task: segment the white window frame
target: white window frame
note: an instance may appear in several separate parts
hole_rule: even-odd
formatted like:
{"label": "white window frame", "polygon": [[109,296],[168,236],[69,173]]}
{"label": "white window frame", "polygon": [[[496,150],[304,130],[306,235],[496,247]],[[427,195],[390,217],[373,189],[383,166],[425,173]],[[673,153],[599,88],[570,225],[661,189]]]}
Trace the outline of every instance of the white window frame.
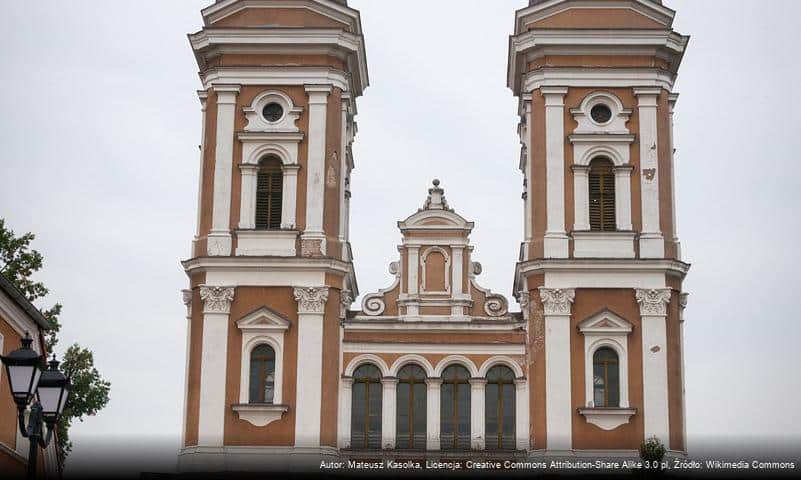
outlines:
{"label": "white window frame", "polygon": [[[579,324],[578,328],[584,337],[585,381],[585,407],[579,409],[579,413],[585,416],[587,421],[605,430],[612,430],[628,422],[630,418],[637,410],[630,408],[629,397],[628,338],[633,328],[632,324],[610,310],[605,310],[586,319]],[[610,348],[618,354],[619,378],[619,407],[598,407],[594,405],[594,364],[593,359],[595,352],[604,347]]]}
{"label": "white window frame", "polygon": [[[242,333],[240,387],[239,405],[234,405],[234,410],[239,414],[239,418],[257,426],[264,426],[280,418],[288,409],[283,403],[283,379],[284,367],[283,362],[285,335],[290,326],[290,322],[284,317],[265,306],[236,321],[236,325]],[[272,404],[249,404],[251,353],[258,345],[268,344],[275,351],[274,394]]]}

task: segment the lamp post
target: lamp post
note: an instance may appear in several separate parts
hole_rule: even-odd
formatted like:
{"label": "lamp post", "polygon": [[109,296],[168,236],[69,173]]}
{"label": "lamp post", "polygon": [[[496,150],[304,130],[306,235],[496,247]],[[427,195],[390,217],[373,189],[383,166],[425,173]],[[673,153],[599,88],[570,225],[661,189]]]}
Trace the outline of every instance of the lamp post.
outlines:
{"label": "lamp post", "polygon": [[[33,341],[26,332],[26,337],[21,341],[22,346],[5,357],[0,355],[0,359],[5,366],[13,399],[17,406],[20,433],[30,442],[27,470],[28,479],[35,479],[38,447],[46,448],[51,440],[58,421],[66,405],[70,388],[70,381],[58,368],[59,364],[54,355],[45,371],[43,363],[43,357],[37,354],[31,347]],[[30,414],[26,425],[25,412],[30,404]],[[47,425],[47,434],[43,433],[43,424]]]}

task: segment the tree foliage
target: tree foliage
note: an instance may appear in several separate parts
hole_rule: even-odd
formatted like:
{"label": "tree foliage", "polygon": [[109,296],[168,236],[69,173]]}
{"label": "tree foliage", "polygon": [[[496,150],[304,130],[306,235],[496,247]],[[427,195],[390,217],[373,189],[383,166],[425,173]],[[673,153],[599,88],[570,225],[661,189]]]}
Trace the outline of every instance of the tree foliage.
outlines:
{"label": "tree foliage", "polygon": [[[57,427],[57,436],[62,460],[70,453],[72,444],[69,440],[69,428],[75,420],[83,421],[85,416],[92,416],[105,407],[109,400],[110,383],[102,377],[94,365],[93,353],[88,349],[74,343],[64,353],[61,366],[66,375],[70,377],[72,386],[68,403]],[[35,235],[29,232],[17,238],[11,229],[6,228],[4,219],[0,218],[0,273],[13,283],[32,302],[47,295],[49,291],[42,282],[35,281],[30,277],[43,267],[43,257],[39,252],[30,248],[31,242],[35,239]],[[59,341],[57,335],[61,326],[58,318],[62,310],[62,305],[57,303],[47,309],[40,310],[49,323],[51,328],[45,334],[46,350],[51,353]]]}

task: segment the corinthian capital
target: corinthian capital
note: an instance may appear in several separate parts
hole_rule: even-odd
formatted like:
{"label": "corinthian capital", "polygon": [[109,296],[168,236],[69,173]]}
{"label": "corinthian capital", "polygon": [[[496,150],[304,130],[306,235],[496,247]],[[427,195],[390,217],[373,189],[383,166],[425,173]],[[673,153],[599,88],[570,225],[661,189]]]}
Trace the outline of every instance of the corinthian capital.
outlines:
{"label": "corinthian capital", "polygon": [[541,287],[539,288],[541,300],[543,304],[545,315],[570,315],[571,311],[571,305],[575,298],[575,289],[554,289]]}
{"label": "corinthian capital", "polygon": [[229,314],[231,303],[234,298],[234,287],[214,286],[208,286],[204,285],[200,287],[200,297],[204,304],[204,313],[220,313]]}
{"label": "corinthian capital", "polygon": [[640,306],[641,315],[663,316],[667,314],[667,305],[670,301],[670,296],[671,290],[668,288],[664,288],[660,289],[635,289],[635,297]]}
{"label": "corinthian capital", "polygon": [[322,287],[296,287],[294,290],[294,295],[295,299],[298,303],[298,313],[300,314],[309,313],[320,314],[324,313],[324,309],[328,296],[329,288],[324,286]]}

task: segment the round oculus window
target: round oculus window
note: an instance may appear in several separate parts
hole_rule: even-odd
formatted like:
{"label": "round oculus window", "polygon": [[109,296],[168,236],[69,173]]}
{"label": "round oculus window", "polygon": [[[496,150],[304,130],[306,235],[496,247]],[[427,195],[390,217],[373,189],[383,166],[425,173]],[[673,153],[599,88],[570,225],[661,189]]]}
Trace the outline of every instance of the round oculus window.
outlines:
{"label": "round oculus window", "polygon": [[276,122],[282,118],[284,111],[283,107],[279,104],[274,102],[266,105],[263,109],[262,113],[265,119],[269,122]]}
{"label": "round oculus window", "polygon": [[596,123],[603,124],[607,123],[611,119],[612,115],[612,111],[607,105],[603,104],[598,104],[593,106],[590,113],[591,117]]}

